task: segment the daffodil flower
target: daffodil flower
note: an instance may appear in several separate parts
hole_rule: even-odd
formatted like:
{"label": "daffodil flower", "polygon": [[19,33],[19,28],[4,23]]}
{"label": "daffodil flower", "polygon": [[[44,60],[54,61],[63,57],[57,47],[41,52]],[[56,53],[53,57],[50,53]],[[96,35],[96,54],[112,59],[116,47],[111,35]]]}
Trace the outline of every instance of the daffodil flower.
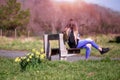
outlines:
{"label": "daffodil flower", "polygon": [[15,62],[20,62],[21,60],[18,56],[15,60]]}
{"label": "daffodil flower", "polygon": [[[34,60],[36,64],[37,62],[38,64],[38,60],[44,60],[46,56],[45,52],[44,54],[44,49],[43,48],[39,50],[41,51],[35,50],[37,49],[32,49],[32,52],[29,52],[26,56],[22,57],[16,57],[15,62],[19,62],[21,66],[22,65],[27,65],[24,63],[32,63],[33,61],[31,60]],[[39,71],[36,72],[39,73]],[[33,65],[34,65],[34,64],[33,63]]]}
{"label": "daffodil flower", "polygon": [[32,52],[31,56],[35,55],[33,54]]}
{"label": "daffodil flower", "polygon": [[40,57],[40,59],[44,59],[45,58],[45,54],[41,54]]}
{"label": "daffodil flower", "polygon": [[31,59],[32,57],[30,54],[29,58]]}
{"label": "daffodil flower", "polygon": [[40,51],[42,54],[44,51],[43,47]]}
{"label": "daffodil flower", "polygon": [[40,52],[36,51],[36,53],[35,51],[36,55],[40,55]]}
{"label": "daffodil flower", "polygon": [[23,60],[27,58],[25,57],[21,57],[22,60],[23,58]]}
{"label": "daffodil flower", "polygon": [[31,54],[29,53],[26,55],[29,56]]}
{"label": "daffodil flower", "polygon": [[28,58],[27,61],[28,62],[31,60]]}

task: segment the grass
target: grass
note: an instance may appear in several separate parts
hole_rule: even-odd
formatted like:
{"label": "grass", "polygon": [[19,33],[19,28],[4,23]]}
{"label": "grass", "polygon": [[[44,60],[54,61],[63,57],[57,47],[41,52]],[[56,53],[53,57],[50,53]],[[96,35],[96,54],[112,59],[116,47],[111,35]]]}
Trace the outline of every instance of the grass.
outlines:
{"label": "grass", "polygon": [[85,61],[83,60],[75,62],[56,61],[48,61],[44,63],[43,63],[38,66],[34,68],[28,68],[26,71],[22,72],[20,70],[19,64],[15,63],[13,59],[0,58],[0,80],[119,80],[120,78],[120,61],[105,59],[107,60],[95,61]]}
{"label": "grass", "polygon": [[43,47],[43,41],[38,38],[20,38],[14,39],[12,38],[0,37],[0,49],[9,50],[30,50],[34,48],[35,48],[39,49]]}
{"label": "grass", "polygon": [[[119,45],[120,47],[120,43],[118,43],[114,42],[116,36],[117,35],[113,35],[109,34],[110,35],[101,35],[91,36],[90,39],[91,37],[94,41],[95,39],[95,41],[99,46],[104,47],[109,47],[110,48],[110,52],[109,50],[108,54],[104,55],[101,56],[99,52],[95,49],[93,48],[92,47],[91,55],[103,57],[102,56],[104,57],[107,56],[107,57],[111,57],[116,58],[114,57],[120,58],[120,53],[119,55],[120,49]],[[83,54],[84,56],[85,50],[82,50],[81,54]],[[109,42],[112,40],[113,42]],[[83,37],[85,38],[88,36]]]}
{"label": "grass", "polygon": [[[0,49],[9,50],[27,50],[27,51],[32,49],[34,48],[38,49],[43,48],[43,41],[42,39],[33,37],[29,38],[20,38],[14,39],[12,38],[0,37]],[[102,47],[109,47],[111,50],[107,53],[109,54],[103,55],[101,56],[100,54],[96,49],[92,48],[91,55],[96,56],[104,57],[104,56],[116,58],[120,58],[120,53],[119,55],[120,49],[120,43],[116,43],[116,42],[109,43],[110,39],[111,40],[115,41],[114,40],[116,36],[116,35],[111,34],[109,35],[103,35],[89,36],[90,37],[98,44]],[[52,49],[53,48],[59,47],[58,46],[58,41],[50,41]],[[79,54],[84,55],[85,55],[85,50],[83,49],[81,49],[81,53]],[[84,36],[84,38],[88,38],[88,36]]]}
{"label": "grass", "polygon": [[[100,46],[109,47],[111,48],[110,52],[108,54],[102,55],[103,57],[107,57],[102,60],[97,60],[91,61],[93,60],[87,60],[89,61],[82,60],[75,62],[56,61],[47,61],[37,66],[30,68],[32,67],[27,68],[27,70],[23,72],[20,71],[20,66],[17,62],[16,64],[13,59],[5,58],[1,58],[0,56],[0,80],[120,80],[120,60],[110,60],[110,57],[120,58],[120,53],[119,55],[120,49],[120,44],[113,42],[114,43],[109,43],[109,40],[114,40],[115,36],[113,35],[106,35],[108,36],[102,35],[99,35],[95,36],[90,37],[95,40],[95,42],[99,44]],[[3,37],[0,37],[0,49],[9,50],[29,50],[34,48],[39,49],[43,47],[43,41],[39,38],[22,38],[15,39]],[[92,47],[92,51],[91,55],[97,56],[101,56],[99,53],[98,51],[93,48]],[[57,47],[58,43],[55,41],[51,41],[52,44],[51,47]],[[85,54],[85,50],[83,48],[81,51],[81,55],[83,55]],[[86,37],[88,36],[84,36],[84,38]]]}

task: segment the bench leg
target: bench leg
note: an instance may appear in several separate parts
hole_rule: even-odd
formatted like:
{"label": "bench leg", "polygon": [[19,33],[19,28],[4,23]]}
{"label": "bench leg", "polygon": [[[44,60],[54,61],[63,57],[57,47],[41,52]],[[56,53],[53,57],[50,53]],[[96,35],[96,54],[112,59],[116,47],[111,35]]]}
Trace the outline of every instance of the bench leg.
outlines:
{"label": "bench leg", "polygon": [[66,61],[67,60],[67,56],[61,56],[61,59],[60,60]]}
{"label": "bench leg", "polygon": [[67,50],[61,50],[60,60],[62,60],[66,61],[67,59],[67,54],[68,54]]}

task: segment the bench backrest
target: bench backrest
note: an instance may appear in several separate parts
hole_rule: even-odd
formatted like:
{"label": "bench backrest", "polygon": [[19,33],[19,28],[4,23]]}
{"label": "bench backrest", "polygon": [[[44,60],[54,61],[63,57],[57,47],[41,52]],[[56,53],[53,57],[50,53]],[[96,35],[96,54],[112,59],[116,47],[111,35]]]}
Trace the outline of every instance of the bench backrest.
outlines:
{"label": "bench backrest", "polygon": [[67,52],[63,39],[63,34],[48,34],[50,35],[46,34],[44,36],[44,50],[48,59],[50,59],[51,53],[51,51],[50,42],[48,41],[53,40],[58,40],[59,42],[59,53],[60,51],[59,55],[60,57],[63,56],[67,54]]}

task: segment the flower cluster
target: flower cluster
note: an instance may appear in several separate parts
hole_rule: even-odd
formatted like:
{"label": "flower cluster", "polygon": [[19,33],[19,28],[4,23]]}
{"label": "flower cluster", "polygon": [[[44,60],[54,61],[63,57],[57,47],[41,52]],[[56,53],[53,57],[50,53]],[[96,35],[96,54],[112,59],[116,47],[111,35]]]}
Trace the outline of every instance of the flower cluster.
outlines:
{"label": "flower cluster", "polygon": [[25,70],[27,66],[34,66],[41,63],[45,58],[46,57],[43,49],[42,49],[39,51],[35,49],[31,49],[33,50],[26,55],[27,56],[22,57],[18,57],[15,59],[15,63],[16,62],[20,63],[21,69],[24,70]]}

